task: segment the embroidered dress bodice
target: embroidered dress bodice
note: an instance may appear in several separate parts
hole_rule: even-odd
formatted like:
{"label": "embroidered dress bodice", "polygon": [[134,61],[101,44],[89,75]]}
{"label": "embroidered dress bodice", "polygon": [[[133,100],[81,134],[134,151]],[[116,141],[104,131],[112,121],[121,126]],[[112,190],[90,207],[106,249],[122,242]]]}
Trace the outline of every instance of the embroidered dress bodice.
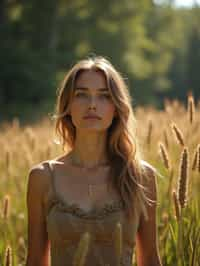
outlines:
{"label": "embroidered dress bodice", "polygon": [[[135,243],[135,238],[139,223],[139,214],[131,221],[126,217],[124,206],[121,200],[107,203],[101,208],[94,208],[88,211],[84,210],[77,204],[69,204],[62,198],[56,188],[54,179],[55,177],[53,167],[49,160],[45,162],[51,177],[51,183],[46,200],[45,216],[48,235],[50,242],[50,266],[69,266],[80,265],[76,262],[82,257],[84,257],[84,264],[79,264],[86,266],[115,266],[119,265],[128,266],[132,266],[132,259]],[[121,245],[120,243],[119,239],[121,239]]]}

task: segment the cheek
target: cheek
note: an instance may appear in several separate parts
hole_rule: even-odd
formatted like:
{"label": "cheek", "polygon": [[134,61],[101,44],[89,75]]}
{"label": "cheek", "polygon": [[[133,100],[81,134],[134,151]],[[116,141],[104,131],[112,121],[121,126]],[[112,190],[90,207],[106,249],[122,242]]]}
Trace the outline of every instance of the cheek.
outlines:
{"label": "cheek", "polygon": [[109,101],[105,101],[104,104],[107,109],[108,110],[112,112],[114,112],[115,108],[115,106],[113,102]]}
{"label": "cheek", "polygon": [[82,116],[84,113],[84,109],[83,104],[82,106],[79,102],[78,104],[78,101],[74,101],[73,103],[72,101],[71,107],[70,109],[73,122],[76,123],[76,121],[80,120]]}
{"label": "cheek", "polygon": [[106,118],[108,116],[109,117],[113,117],[115,111],[115,107],[114,104],[110,103],[106,103],[102,109],[103,109],[105,114],[106,114]]}
{"label": "cheek", "polygon": [[82,110],[84,105],[79,101],[78,100],[74,100],[71,104],[71,112],[74,113],[78,113]]}

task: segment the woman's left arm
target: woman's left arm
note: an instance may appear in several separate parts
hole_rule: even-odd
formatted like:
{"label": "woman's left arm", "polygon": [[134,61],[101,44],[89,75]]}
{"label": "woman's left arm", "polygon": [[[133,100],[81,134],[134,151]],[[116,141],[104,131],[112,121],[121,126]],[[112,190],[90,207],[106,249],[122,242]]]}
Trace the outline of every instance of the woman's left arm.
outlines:
{"label": "woman's left arm", "polygon": [[155,203],[151,203],[151,206],[147,204],[148,220],[145,220],[145,219],[143,215],[142,214],[140,218],[139,227],[136,236],[136,252],[137,266],[162,266],[161,260],[160,258],[158,246],[157,225],[156,217],[157,211],[157,184],[155,171],[151,166],[147,166],[147,173],[149,178],[147,182],[146,180],[146,185],[148,189],[148,193],[145,192],[147,196],[151,199],[155,201]]}

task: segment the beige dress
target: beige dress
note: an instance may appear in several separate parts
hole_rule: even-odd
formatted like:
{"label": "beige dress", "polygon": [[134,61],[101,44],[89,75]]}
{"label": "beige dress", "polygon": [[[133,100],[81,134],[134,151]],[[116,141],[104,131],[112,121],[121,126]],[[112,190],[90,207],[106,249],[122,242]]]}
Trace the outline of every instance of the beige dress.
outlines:
{"label": "beige dress", "polygon": [[[85,232],[89,232],[89,242],[85,249],[81,248],[81,250],[85,255],[85,266],[115,266],[119,265],[128,266],[132,266],[132,259],[135,243],[135,238],[139,223],[139,212],[133,221],[129,221],[125,213],[122,201],[117,201],[106,204],[100,208],[94,208],[89,211],[82,210],[77,204],[69,204],[65,202],[56,189],[54,179],[54,174],[52,166],[48,161],[45,162],[50,172],[51,178],[51,188],[47,197],[46,208],[46,214],[45,212],[48,235],[50,242],[50,266],[72,266],[78,257],[75,254],[79,245],[81,238]],[[119,221],[121,225],[122,246],[116,244],[117,240],[117,224]]]}

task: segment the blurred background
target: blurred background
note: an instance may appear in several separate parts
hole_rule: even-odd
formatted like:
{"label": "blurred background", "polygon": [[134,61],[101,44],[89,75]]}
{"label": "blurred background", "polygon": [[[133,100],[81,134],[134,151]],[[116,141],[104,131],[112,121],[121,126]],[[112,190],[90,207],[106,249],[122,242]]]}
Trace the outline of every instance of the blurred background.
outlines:
{"label": "blurred background", "polygon": [[[200,1],[182,0],[68,0],[0,0],[0,146],[1,150],[0,165],[0,265],[25,266],[28,242],[27,230],[28,226],[26,198],[29,172],[32,167],[47,160],[52,160],[65,153],[60,142],[55,133],[55,125],[51,119],[55,106],[57,89],[67,72],[78,60],[89,56],[100,55],[110,60],[126,81],[132,95],[135,114],[138,121],[137,132],[143,158],[158,170],[158,223],[159,249],[163,264],[169,266],[199,266],[200,250],[200,141],[199,137],[200,127]],[[135,252],[132,263],[136,266]]]}
{"label": "blurred background", "polygon": [[110,60],[125,79],[130,89],[134,105],[153,105],[157,108],[163,108],[164,98],[176,98],[184,102],[188,91],[192,91],[196,100],[200,97],[200,1],[182,0],[175,1],[171,0],[125,0],[121,1],[111,0],[94,1],[90,0],[27,0],[0,0],[0,117],[0,122],[18,117],[22,123],[32,122],[46,114],[53,113],[56,97],[56,90],[67,71],[78,60],[91,55],[101,55]]}

